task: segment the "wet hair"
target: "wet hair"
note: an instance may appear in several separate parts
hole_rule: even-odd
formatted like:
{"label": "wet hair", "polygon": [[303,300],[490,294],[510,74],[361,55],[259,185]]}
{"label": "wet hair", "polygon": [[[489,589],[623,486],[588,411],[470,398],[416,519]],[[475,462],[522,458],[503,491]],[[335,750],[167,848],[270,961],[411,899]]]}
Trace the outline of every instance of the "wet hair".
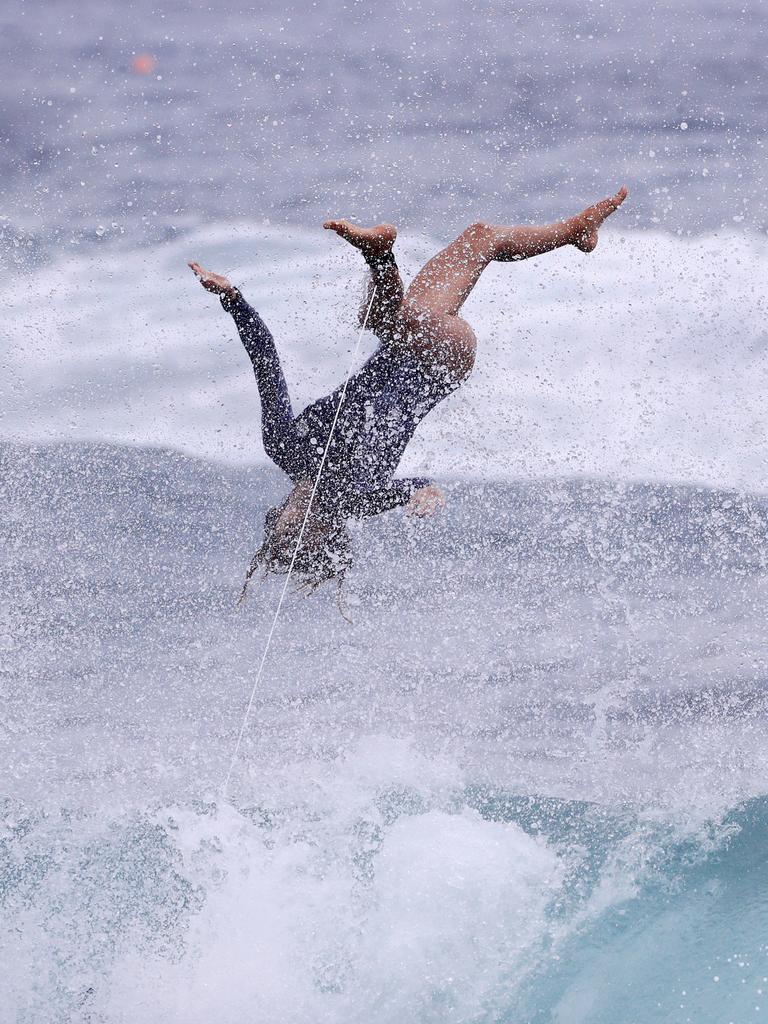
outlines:
{"label": "wet hair", "polygon": [[[332,522],[324,527],[320,541],[308,544],[305,537],[293,563],[293,574],[296,578],[298,590],[308,594],[312,593],[324,583],[333,581],[337,582],[337,599],[341,612],[346,616],[342,603],[342,589],[346,573],[352,565],[352,541],[348,530],[344,524]],[[251,579],[259,569],[263,570],[263,580],[270,574],[287,575],[291,568],[296,543],[278,543],[275,528],[286,502],[267,510],[264,525],[264,537],[261,545],[252,558],[245,579],[238,603],[244,601]]]}

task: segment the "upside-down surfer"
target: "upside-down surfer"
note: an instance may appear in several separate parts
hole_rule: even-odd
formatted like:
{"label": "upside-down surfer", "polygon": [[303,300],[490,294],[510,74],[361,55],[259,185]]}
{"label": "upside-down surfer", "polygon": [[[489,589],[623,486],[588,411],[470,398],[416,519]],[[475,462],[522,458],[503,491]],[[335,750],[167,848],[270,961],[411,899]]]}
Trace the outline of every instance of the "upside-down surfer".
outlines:
{"label": "upside-down surfer", "polygon": [[[393,251],[397,230],[387,223],[365,229],[339,219],[324,223],[360,251],[369,269],[368,297],[360,313],[379,340],[380,347],[350,379],[293,568],[309,590],[332,578],[341,583],[352,561],[347,519],[374,515],[404,504],[414,515],[430,515],[445,503],[438,486],[423,478],[393,479],[394,473],[419,422],[437,404],[466,380],[475,362],[476,338],[468,323],[457,314],[485,268],[490,262],[523,260],[570,244],[588,253],[597,245],[599,228],[627,197],[627,188],[564,221],[540,227],[505,227],[476,222],[424,266],[405,292]],[[261,319],[229,281],[191,261],[189,265],[207,290],[219,295],[223,306],[233,317],[254,369],[261,399],[263,444],[268,455],[294,484],[283,503],[267,511],[263,543],[251,561],[242,594],[258,567],[278,574],[288,572],[339,403],[341,388],[314,402],[295,417],[273,337]]]}

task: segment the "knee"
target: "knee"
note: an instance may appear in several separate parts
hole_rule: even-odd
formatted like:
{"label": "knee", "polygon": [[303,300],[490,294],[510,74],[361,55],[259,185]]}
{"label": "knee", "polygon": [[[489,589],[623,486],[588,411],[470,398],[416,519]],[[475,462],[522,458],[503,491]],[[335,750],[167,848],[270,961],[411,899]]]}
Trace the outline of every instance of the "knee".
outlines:
{"label": "knee", "polygon": [[476,244],[488,242],[492,239],[494,231],[493,225],[482,221],[478,221],[469,225],[462,234],[462,237]]}
{"label": "knee", "polygon": [[492,257],[495,250],[496,240],[496,228],[491,224],[481,221],[477,221],[468,226],[459,237],[458,242],[464,249],[468,259],[478,258],[485,260]]}

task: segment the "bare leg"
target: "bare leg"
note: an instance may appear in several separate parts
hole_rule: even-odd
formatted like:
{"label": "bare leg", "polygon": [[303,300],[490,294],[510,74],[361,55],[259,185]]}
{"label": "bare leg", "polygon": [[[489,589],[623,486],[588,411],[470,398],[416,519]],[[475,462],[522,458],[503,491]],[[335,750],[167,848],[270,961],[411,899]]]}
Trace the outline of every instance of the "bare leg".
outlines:
{"label": "bare leg", "polygon": [[364,229],[345,220],[329,220],[322,226],[329,230],[333,230],[361,252],[369,268],[369,277],[366,297],[360,311],[359,323],[361,327],[368,312],[368,326],[383,343],[391,342],[397,322],[397,315],[404,296],[404,286],[392,251],[397,232],[393,225],[383,224]]}
{"label": "bare leg", "polygon": [[522,260],[548,252],[565,245],[573,245],[585,252],[591,252],[597,244],[599,228],[606,218],[618,208],[627,196],[627,190],[623,187],[617,194],[594,205],[568,220],[540,227],[508,227],[477,223],[470,226],[451,244],[426,264],[409,287],[401,308],[401,317],[408,333],[409,342],[419,354],[462,379],[469,373],[474,362],[476,339],[469,325],[457,315],[485,268],[490,262]]}

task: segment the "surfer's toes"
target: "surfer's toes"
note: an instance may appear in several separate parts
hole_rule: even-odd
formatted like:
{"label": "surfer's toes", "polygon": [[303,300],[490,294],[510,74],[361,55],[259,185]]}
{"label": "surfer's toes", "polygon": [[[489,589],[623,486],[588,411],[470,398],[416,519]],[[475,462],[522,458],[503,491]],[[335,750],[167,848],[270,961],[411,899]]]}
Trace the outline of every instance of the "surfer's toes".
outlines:
{"label": "surfer's toes", "polygon": [[627,186],[623,186],[616,194],[601,201],[588,208],[580,215],[596,227],[600,227],[604,221],[622,205],[628,194]]}

